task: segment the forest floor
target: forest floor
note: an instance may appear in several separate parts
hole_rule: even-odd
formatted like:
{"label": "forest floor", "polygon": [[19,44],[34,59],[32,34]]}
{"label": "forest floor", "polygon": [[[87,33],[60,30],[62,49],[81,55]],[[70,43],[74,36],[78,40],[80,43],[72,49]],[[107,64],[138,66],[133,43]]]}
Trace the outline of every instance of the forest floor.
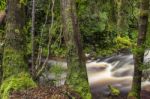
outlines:
{"label": "forest floor", "polygon": [[[12,92],[10,96],[10,99],[81,99],[80,95],[73,91],[71,91],[67,88],[63,86],[61,87],[56,87],[52,86],[54,87],[39,87],[26,90],[19,92]],[[104,97],[102,98],[101,96],[93,97],[93,99],[127,99],[127,95],[121,95],[119,96],[112,96],[114,97],[110,96]],[[143,90],[141,93],[141,99],[150,99],[150,92],[148,91]]]}
{"label": "forest floor", "polygon": [[68,88],[69,87],[64,86],[58,87],[52,86],[46,87],[48,86],[43,87],[45,86],[40,86],[40,87],[28,89],[28,90],[21,91],[19,92],[15,91],[11,93],[10,98],[11,99],[81,99],[80,95],[73,91]]}

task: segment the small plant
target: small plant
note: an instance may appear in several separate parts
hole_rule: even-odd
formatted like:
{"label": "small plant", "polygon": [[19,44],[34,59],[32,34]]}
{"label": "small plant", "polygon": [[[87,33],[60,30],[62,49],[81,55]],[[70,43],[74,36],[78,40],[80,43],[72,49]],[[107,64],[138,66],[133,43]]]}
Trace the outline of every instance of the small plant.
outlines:
{"label": "small plant", "polygon": [[57,64],[53,65],[52,66],[49,70],[49,73],[51,73],[55,75],[55,79],[52,80],[55,86],[56,85],[60,85],[61,80],[61,76],[63,72],[64,74],[65,70],[61,65]]}
{"label": "small plant", "polygon": [[0,11],[5,9],[6,7],[6,0],[0,0]]}
{"label": "small plant", "polygon": [[117,37],[114,41],[116,44],[117,49],[123,49],[130,48],[132,44],[131,43],[130,39],[127,37]]}
{"label": "small plant", "polygon": [[120,93],[119,89],[116,88],[110,85],[108,85],[109,91],[110,89],[110,93],[112,96],[116,96],[120,95]]}

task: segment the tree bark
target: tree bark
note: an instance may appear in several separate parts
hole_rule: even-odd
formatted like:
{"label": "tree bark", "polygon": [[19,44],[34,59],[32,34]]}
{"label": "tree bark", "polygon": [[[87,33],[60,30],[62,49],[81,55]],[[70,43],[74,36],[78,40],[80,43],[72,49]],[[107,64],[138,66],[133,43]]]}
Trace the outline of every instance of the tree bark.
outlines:
{"label": "tree bark", "polygon": [[25,59],[26,53],[26,40],[25,33],[23,31],[24,26],[25,22],[25,13],[23,4],[20,3],[20,0],[7,0],[8,7],[8,11],[6,17],[6,29],[5,44],[4,48],[3,65],[3,79],[4,79],[11,76],[27,70],[27,64]]}
{"label": "tree bark", "polygon": [[4,22],[6,17],[6,12],[4,11],[0,11],[0,24],[1,26]]}
{"label": "tree bark", "polygon": [[28,88],[32,87],[36,87],[36,85],[31,78],[28,69],[26,57],[27,53],[26,38],[26,34],[24,31],[25,22],[25,18],[24,3],[23,3],[19,0],[7,0],[8,8],[8,10],[6,16],[6,30],[4,50],[2,66],[3,70],[3,74],[1,88],[1,92],[0,99],[8,99],[9,97],[9,93],[13,91],[14,90],[19,90]]}
{"label": "tree bark", "polygon": [[117,23],[117,28],[118,36],[123,36],[124,33],[127,32],[128,27],[127,18],[127,14],[126,16],[127,10],[126,11],[127,7],[126,9],[127,4],[127,0],[117,0],[117,10],[118,8],[117,12],[118,16]]}
{"label": "tree bark", "polygon": [[91,97],[89,85],[88,80],[86,68],[85,59],[83,52],[82,45],[81,37],[80,35],[78,23],[77,19],[75,3],[75,0],[61,0],[62,18],[63,29],[65,41],[67,49],[67,59],[68,73],[66,81],[66,85],[67,84],[75,90],[80,93],[82,97],[86,99],[90,99]]}
{"label": "tree bark", "polygon": [[137,45],[136,52],[134,56],[134,74],[133,79],[131,93],[130,91],[128,99],[140,99],[141,86],[142,70],[143,63],[144,59],[145,45],[144,46],[146,39],[146,35],[148,24],[148,20],[149,4],[149,0],[141,0],[140,5],[140,9],[139,24],[139,30],[138,34]]}
{"label": "tree bark", "polygon": [[4,30],[3,32],[5,25],[4,23],[6,22],[4,22],[6,15],[5,11],[1,11],[0,14],[0,30],[1,28],[0,35],[0,83],[1,85],[2,77],[2,71],[3,73],[2,68],[2,62],[3,58],[4,44]]}

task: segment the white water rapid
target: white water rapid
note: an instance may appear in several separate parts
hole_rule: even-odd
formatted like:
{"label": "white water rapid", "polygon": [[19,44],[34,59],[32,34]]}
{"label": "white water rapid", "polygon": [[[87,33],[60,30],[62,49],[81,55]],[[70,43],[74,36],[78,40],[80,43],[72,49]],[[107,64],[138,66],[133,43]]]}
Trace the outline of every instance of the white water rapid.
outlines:
{"label": "white water rapid", "polygon": [[[128,93],[128,92],[131,88],[132,82],[132,78],[134,69],[134,65],[133,56],[132,54],[118,54],[120,55],[115,55],[110,57],[97,59],[98,60],[90,60],[90,62],[88,61],[86,65],[87,67],[88,77],[91,88],[92,93],[99,93],[103,94],[108,95],[109,93],[108,85],[111,85],[117,88],[122,92],[120,93]],[[49,63],[50,65],[55,64],[63,66],[63,68],[67,68],[67,66],[66,62],[65,62],[50,60]],[[142,88],[146,90],[150,90],[150,82],[147,80],[146,80],[142,82]],[[150,53],[147,52],[149,51],[146,51],[144,61],[147,62],[149,61],[150,57]],[[63,73],[62,75],[62,79],[63,79],[61,83],[62,84],[64,83],[66,75],[66,73]],[[48,78],[53,78],[55,77],[51,74],[49,74]]]}

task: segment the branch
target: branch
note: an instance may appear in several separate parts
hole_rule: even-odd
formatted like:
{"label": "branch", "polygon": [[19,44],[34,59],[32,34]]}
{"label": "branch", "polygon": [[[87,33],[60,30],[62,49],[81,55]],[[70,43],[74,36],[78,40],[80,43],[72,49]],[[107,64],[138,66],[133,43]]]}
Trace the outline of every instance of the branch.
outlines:
{"label": "branch", "polygon": [[42,55],[41,57],[43,51],[42,44],[41,44],[43,36],[44,29],[46,25],[48,18],[49,13],[48,15],[50,8],[50,4],[52,3],[49,3],[48,7],[45,18],[45,21],[40,35],[40,42],[38,50],[39,52],[38,51],[38,56],[36,60],[36,65],[35,69],[37,70],[41,63],[41,62],[42,58],[41,60]]}
{"label": "branch", "polygon": [[48,49],[48,53],[46,58],[41,68],[42,69],[38,69],[40,70],[37,72],[37,77],[39,77],[39,74],[40,76],[46,66],[46,64],[47,64],[50,53],[50,48],[52,36],[51,35],[51,31],[53,27],[54,21],[54,8],[55,0],[52,0],[52,5],[51,12],[52,16],[51,21],[52,19],[51,25],[49,29],[49,39],[47,47]]}
{"label": "branch", "polygon": [[31,36],[32,50],[32,75],[34,75],[34,70],[35,72],[34,67],[35,69],[34,64],[35,53],[34,55],[35,47],[35,45],[34,47],[35,43],[35,39],[34,41],[35,37],[35,0],[32,0],[32,24],[31,35],[33,36]]}

